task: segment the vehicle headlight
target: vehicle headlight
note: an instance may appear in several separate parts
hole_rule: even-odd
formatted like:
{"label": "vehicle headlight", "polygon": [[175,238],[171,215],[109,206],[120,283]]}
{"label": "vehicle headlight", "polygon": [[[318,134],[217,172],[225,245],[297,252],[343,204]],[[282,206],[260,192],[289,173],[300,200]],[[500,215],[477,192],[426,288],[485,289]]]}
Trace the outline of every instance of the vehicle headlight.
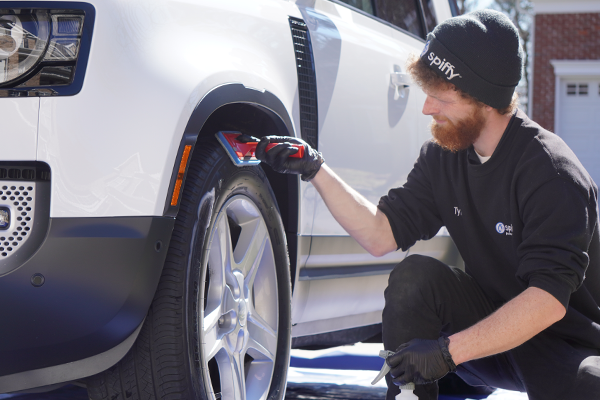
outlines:
{"label": "vehicle headlight", "polygon": [[6,14],[0,15],[0,83],[9,82],[29,72],[41,59],[47,47],[50,33],[47,13],[40,12],[33,15],[14,15]]}
{"label": "vehicle headlight", "polygon": [[[76,78],[76,71],[79,67],[82,45],[87,45],[88,52],[91,39],[91,29],[83,29],[93,24],[94,9],[91,5],[83,3],[72,3],[82,8],[64,9],[71,3],[57,2],[60,7],[44,9],[0,8],[0,97],[63,94],[74,94],[72,90],[62,91],[56,87],[71,85]],[[48,2],[49,7],[53,6],[54,2]],[[83,66],[85,70],[86,59]]]}

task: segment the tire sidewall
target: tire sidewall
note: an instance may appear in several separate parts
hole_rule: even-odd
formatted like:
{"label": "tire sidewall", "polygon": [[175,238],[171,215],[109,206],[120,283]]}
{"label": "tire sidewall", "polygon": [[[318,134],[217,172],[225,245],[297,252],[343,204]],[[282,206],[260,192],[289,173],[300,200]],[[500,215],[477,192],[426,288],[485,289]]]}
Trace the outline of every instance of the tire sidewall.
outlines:
{"label": "tire sidewall", "polygon": [[192,387],[196,398],[211,398],[210,377],[208,369],[201,367],[207,365],[203,352],[199,346],[202,329],[203,309],[202,300],[198,301],[205,292],[208,252],[204,251],[207,247],[218,216],[222,208],[232,197],[241,195],[251,200],[261,213],[266,225],[272,246],[276,267],[279,315],[277,348],[272,379],[267,398],[274,400],[282,399],[285,393],[285,388],[291,341],[291,287],[289,263],[284,229],[275,198],[265,174],[260,167],[235,167],[221,147],[212,146],[217,160],[211,167],[206,179],[199,182],[192,182],[202,195],[197,208],[187,266],[186,311],[186,326],[189,368]]}

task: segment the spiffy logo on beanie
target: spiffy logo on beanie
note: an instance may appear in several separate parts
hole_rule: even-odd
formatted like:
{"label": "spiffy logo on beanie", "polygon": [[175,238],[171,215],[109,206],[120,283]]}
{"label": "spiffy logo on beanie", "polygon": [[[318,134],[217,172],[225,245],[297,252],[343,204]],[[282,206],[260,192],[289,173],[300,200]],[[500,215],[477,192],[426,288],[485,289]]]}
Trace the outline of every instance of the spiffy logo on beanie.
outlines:
{"label": "spiffy logo on beanie", "polygon": [[430,66],[437,66],[440,71],[445,74],[447,79],[451,80],[456,77],[463,78],[459,73],[454,73],[454,66],[448,61],[444,58],[443,60],[436,56],[434,52],[430,52],[428,56],[428,60],[431,61]]}

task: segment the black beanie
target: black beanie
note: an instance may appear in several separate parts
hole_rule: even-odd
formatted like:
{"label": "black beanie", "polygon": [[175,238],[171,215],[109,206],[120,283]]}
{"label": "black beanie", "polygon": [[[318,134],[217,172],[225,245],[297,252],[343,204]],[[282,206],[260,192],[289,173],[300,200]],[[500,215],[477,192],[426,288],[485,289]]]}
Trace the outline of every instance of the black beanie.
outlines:
{"label": "black beanie", "polygon": [[502,13],[491,10],[480,10],[449,19],[440,24],[428,35],[425,47],[420,57],[434,71],[461,90],[490,106],[500,110],[510,104],[515,88],[521,79],[522,55],[518,32],[510,20]]}

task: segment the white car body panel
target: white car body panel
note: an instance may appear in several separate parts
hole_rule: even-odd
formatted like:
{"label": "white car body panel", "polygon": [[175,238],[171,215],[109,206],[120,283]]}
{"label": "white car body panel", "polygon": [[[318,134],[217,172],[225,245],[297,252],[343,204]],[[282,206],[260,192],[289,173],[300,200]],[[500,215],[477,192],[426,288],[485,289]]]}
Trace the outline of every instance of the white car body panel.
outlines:
{"label": "white car body panel", "polygon": [[[253,1],[194,1],[184,2],[134,0],[129,2],[105,1],[95,3],[97,15],[85,84],[78,96],[41,99],[38,160],[47,162],[54,172],[51,217],[57,217],[162,215],[175,160],[182,133],[193,110],[205,95],[215,88],[228,83],[241,83],[248,87],[270,91],[281,100],[297,126],[297,85],[294,57],[287,17],[298,13],[292,3],[271,0]],[[122,60],[118,64],[103,60]],[[136,37],[142,45],[135,47]],[[209,62],[203,57],[210,53]]]}
{"label": "white car body panel", "polygon": [[[345,7],[325,0],[317,0],[313,10],[307,9],[307,14],[315,13],[330,20],[337,30],[342,45],[337,54],[331,49],[332,45],[320,47],[320,43],[333,43],[333,28],[319,29],[319,25],[313,22],[316,18],[306,18],[313,37],[318,83],[320,129],[319,136],[319,149],[325,156],[327,164],[344,180],[369,200],[377,205],[378,199],[390,189],[403,183],[414,162],[421,144],[417,137],[417,122],[415,115],[419,112],[413,91],[420,90],[414,87],[405,90],[404,97],[394,98],[395,90],[389,82],[395,70],[405,72],[405,64],[410,52],[421,52],[424,41],[415,39],[405,33],[393,37],[395,29],[376,20]],[[348,235],[328,211],[322,199],[318,197],[312,235]],[[325,81],[331,80],[333,74],[325,69],[337,71],[333,87]]]}
{"label": "white car body panel", "polygon": [[0,121],[2,121],[2,131],[5,132],[3,143],[0,147],[0,159],[8,161],[31,160],[35,158],[37,143],[37,136],[39,105],[39,98],[16,98],[12,99],[2,99],[2,106],[0,109]]}

